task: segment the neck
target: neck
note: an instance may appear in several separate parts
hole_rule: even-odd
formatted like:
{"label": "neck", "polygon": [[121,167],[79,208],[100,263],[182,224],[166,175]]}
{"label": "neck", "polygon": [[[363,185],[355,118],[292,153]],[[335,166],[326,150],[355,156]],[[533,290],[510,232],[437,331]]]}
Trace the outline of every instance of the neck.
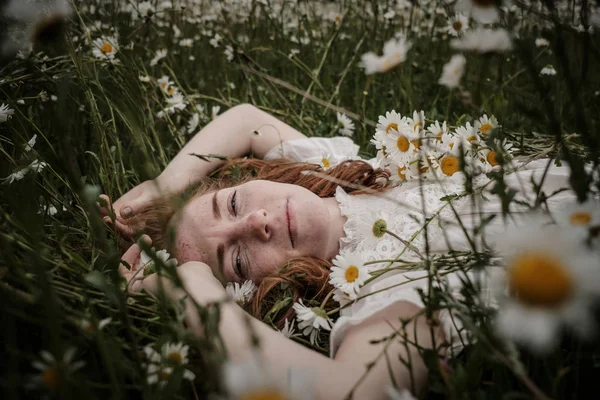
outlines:
{"label": "neck", "polygon": [[344,224],[347,218],[342,215],[338,202],[333,196],[328,198],[324,198],[323,200],[327,207],[329,214],[329,219],[330,223],[329,230],[329,237],[327,245],[327,249],[330,249],[330,253],[329,259],[335,257],[339,252],[339,240],[343,237],[345,237],[345,233],[343,229]]}

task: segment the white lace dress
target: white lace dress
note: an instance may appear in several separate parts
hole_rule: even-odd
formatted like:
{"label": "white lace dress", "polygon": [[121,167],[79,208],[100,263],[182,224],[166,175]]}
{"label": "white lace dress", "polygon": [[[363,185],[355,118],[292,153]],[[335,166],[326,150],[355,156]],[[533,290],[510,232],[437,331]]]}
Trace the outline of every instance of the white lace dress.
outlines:
{"label": "white lace dress", "polygon": [[[418,180],[408,181],[380,195],[349,195],[342,188],[338,188],[335,196],[340,205],[341,212],[347,219],[344,225],[345,237],[340,239],[340,255],[349,252],[359,252],[368,261],[395,259],[400,254],[403,261],[419,261],[418,253],[424,253],[426,240],[423,224],[427,219],[427,239],[430,253],[446,253],[451,250],[467,250],[471,248],[464,231],[471,232],[488,214],[501,213],[499,197],[488,193],[483,196],[466,196],[450,201],[446,200],[449,195],[463,193],[464,187],[461,182],[448,179],[442,182],[429,181],[420,186]],[[410,271],[395,270],[385,273],[362,288],[360,294],[361,298],[342,310],[332,329],[330,341],[331,356],[333,357],[349,328],[360,324],[369,317],[396,302],[403,301],[425,307],[416,288],[428,292],[428,273],[422,270]],[[312,138],[289,141],[270,150],[264,159],[281,158],[324,165],[322,160],[325,156],[332,166],[344,160],[357,159],[359,147],[347,138],[338,137],[334,138]],[[531,179],[539,180],[549,160],[538,160],[527,165],[517,172],[507,176],[505,180],[508,185],[518,191],[517,199],[530,204],[534,197],[531,192]],[[459,320],[444,309],[439,315],[450,355],[457,354],[467,342]],[[550,193],[562,188],[568,188],[568,168],[552,167],[545,176],[544,191]],[[494,245],[494,236],[504,229],[506,223],[500,216],[487,225],[482,239],[476,244],[481,248]],[[395,233],[402,241],[387,234],[378,239],[371,234],[373,223],[381,219],[387,222],[387,231]],[[549,207],[557,209],[564,201],[574,199],[570,190],[550,199]],[[461,286],[460,274],[450,273],[444,277],[457,294]],[[512,201],[510,210],[517,215],[528,208]],[[483,175],[475,184],[484,186],[488,179]],[[489,279],[489,275],[500,271],[489,268],[488,275],[477,279]],[[371,271],[386,267],[386,264],[374,264]],[[482,295],[493,303],[490,291]],[[459,216],[463,227],[456,223],[455,211]],[[376,160],[365,160],[373,165]]]}

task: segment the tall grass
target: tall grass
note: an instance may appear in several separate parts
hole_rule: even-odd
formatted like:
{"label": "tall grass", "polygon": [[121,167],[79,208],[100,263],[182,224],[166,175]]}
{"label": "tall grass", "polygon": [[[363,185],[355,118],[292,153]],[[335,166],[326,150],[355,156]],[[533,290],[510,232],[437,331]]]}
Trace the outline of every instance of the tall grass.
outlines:
{"label": "tall grass", "polygon": [[[405,115],[423,109],[428,117],[460,124],[488,113],[500,119],[503,133],[516,147],[518,156],[556,156],[568,161],[573,170],[572,185],[582,199],[595,190],[584,164],[598,165],[600,90],[598,34],[576,29],[580,22],[589,27],[588,2],[516,2],[501,22],[517,33],[512,53],[467,54],[467,70],[460,91],[451,91],[436,82],[452,53],[445,27],[454,6],[443,2],[356,2],[254,1],[244,2],[178,1],[153,15],[133,21],[126,5],[136,6],[138,1],[76,1],[68,26],[54,41],[34,43],[33,52],[25,58],[5,54],[0,71],[0,101],[15,110],[13,117],[0,125],[0,177],[6,177],[37,159],[49,163],[41,172],[29,171],[22,180],[0,185],[0,321],[3,351],[0,384],[5,399],[30,398],[47,394],[67,398],[186,397],[204,398],[219,391],[219,367],[227,356],[218,339],[218,305],[201,310],[207,335],[201,340],[185,331],[180,312],[149,297],[127,297],[117,271],[122,250],[115,232],[101,221],[95,204],[99,190],[115,199],[140,182],[156,177],[189,139],[186,127],[197,105],[206,108],[199,127],[209,122],[212,106],[221,106],[221,112],[239,103],[253,103],[310,136],[337,136],[336,110],[353,117],[357,126],[354,139],[365,157],[376,155],[370,142],[378,116],[393,108]],[[430,376],[427,397],[472,398],[583,398],[599,372],[597,345],[565,339],[559,350],[546,357],[535,356],[522,349],[501,347],[487,324],[479,338],[483,339],[447,365],[433,352],[424,353]],[[142,346],[182,339],[194,346],[192,368],[198,378],[192,385],[176,376],[161,392],[147,383],[141,351]],[[414,42],[406,63],[385,74],[367,76],[357,63],[364,52],[378,49],[398,31]],[[56,385],[43,381],[34,388],[26,388],[38,373],[31,365],[45,349],[60,358],[69,346],[78,349],[75,357],[86,365],[72,374],[64,373]],[[184,110],[159,119],[166,97],[155,83],[162,75],[168,75],[190,102]],[[115,32],[119,35],[118,65],[93,57],[92,40]],[[18,20],[3,18],[7,34],[24,26]],[[168,49],[168,55],[154,66],[149,64],[158,49]],[[557,76],[543,76],[538,72],[550,63],[558,70]],[[474,309],[481,321],[489,321],[489,309]],[[535,47],[537,37],[548,39],[550,46]],[[217,32],[223,37],[216,48],[209,42]],[[26,143],[37,134],[34,149],[26,151]],[[182,38],[194,39],[190,47],[178,45]],[[112,318],[102,330],[95,327],[104,318]],[[455,257],[435,261],[451,267]],[[223,52],[227,45],[234,51],[230,61]],[[462,262],[479,262],[475,253]],[[383,17],[390,10],[396,10],[393,18]],[[150,76],[150,82],[141,82],[139,76]]]}

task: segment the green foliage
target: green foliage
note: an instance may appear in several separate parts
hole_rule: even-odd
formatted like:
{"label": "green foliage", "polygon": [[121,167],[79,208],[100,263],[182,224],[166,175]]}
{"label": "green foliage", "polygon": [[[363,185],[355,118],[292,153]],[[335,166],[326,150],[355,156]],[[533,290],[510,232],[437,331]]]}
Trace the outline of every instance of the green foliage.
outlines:
{"label": "green foliage", "polygon": [[[598,164],[600,88],[598,35],[579,32],[547,7],[531,10],[517,1],[517,12],[506,13],[505,25],[521,27],[514,52],[502,54],[466,54],[468,67],[460,90],[451,91],[437,83],[443,67],[453,53],[444,30],[426,26],[428,20],[445,27],[447,15],[434,13],[437,2],[409,3],[391,19],[381,16],[396,2],[346,2],[338,7],[326,2],[281,2],[282,7],[271,8],[262,1],[249,1],[251,13],[235,13],[236,3],[217,11],[211,1],[174,1],[175,6],[133,21],[127,5],[138,1],[77,1],[65,34],[50,42],[35,43],[30,57],[6,57],[0,70],[0,101],[16,111],[12,118],[0,125],[0,178],[23,169],[36,159],[49,164],[42,172],[27,172],[21,180],[0,184],[0,321],[3,356],[0,383],[3,400],[46,395],[64,398],[202,398],[219,391],[219,368],[226,356],[218,332],[220,310],[217,304],[199,310],[205,331],[202,338],[194,337],[183,326],[180,309],[146,296],[128,296],[117,270],[123,248],[116,233],[103,222],[96,207],[98,189],[115,199],[143,180],[155,178],[190,138],[187,127],[194,113],[201,114],[198,129],[210,122],[211,107],[220,106],[222,111],[238,104],[252,103],[310,136],[337,136],[336,110],[354,116],[356,128],[354,139],[365,157],[376,155],[371,141],[377,116],[393,108],[405,115],[422,108],[428,116],[462,124],[488,112],[502,121],[502,134],[516,146],[518,156],[558,156],[572,167],[571,185],[582,200],[597,188],[585,164]],[[492,311],[471,303],[472,322],[483,326],[478,343],[449,362],[430,349],[423,359],[431,372],[428,397],[491,399],[529,398],[540,393],[557,398],[581,398],[599,371],[597,347],[567,339],[556,353],[543,359],[502,347],[488,324]],[[142,350],[145,345],[183,340],[192,345],[192,369],[198,378],[192,386],[178,371],[161,391],[147,383]],[[399,30],[414,42],[406,63],[385,74],[367,76],[358,65],[361,54],[378,49]],[[31,365],[45,349],[59,359],[70,346],[77,349],[75,359],[85,361],[85,366],[59,380],[55,392],[46,381],[31,389],[25,388],[39,373]],[[155,81],[167,74],[189,103],[182,111],[159,117],[167,98]],[[93,39],[119,32],[118,65],[93,57]],[[482,254],[457,254],[434,261],[446,269],[485,265]],[[272,325],[274,317],[293,302],[290,296],[276,301],[264,320]],[[499,177],[493,190],[502,197],[506,211],[514,195]],[[430,311],[453,306],[442,291],[431,298]],[[540,76],[539,69],[550,63],[559,71],[557,76]],[[155,65],[149,65],[157,50],[165,48],[169,54]],[[535,47],[534,40],[541,35],[550,40],[551,47]],[[209,41],[218,32],[223,38],[216,49]],[[29,152],[24,149],[34,134],[38,141]],[[178,45],[182,38],[194,38],[191,47]],[[232,61],[224,55],[225,46],[231,46]],[[241,171],[231,170],[231,179],[240,179]],[[98,325],[105,317],[112,320],[100,330]],[[329,19],[329,10],[341,19]]]}

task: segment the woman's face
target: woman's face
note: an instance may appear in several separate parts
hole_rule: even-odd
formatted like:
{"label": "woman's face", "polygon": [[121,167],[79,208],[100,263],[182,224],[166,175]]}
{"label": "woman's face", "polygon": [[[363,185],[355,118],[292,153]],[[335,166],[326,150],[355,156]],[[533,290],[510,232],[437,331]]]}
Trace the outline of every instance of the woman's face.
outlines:
{"label": "woman's face", "polygon": [[301,186],[261,180],[255,180],[240,185],[193,197],[168,224],[176,230],[174,253],[180,263],[191,261],[201,261],[209,265],[217,278],[223,282],[242,282],[248,279],[257,283],[280,267],[289,259],[301,256],[311,256],[329,259],[338,253],[340,236],[339,207],[334,197],[323,199]]}

